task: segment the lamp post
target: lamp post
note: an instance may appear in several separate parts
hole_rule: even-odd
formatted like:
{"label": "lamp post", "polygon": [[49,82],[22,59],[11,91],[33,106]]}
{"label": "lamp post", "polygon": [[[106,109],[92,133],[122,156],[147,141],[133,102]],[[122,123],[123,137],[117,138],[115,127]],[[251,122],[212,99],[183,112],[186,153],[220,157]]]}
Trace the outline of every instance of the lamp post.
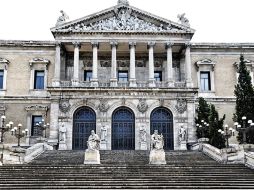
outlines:
{"label": "lamp post", "polygon": [[197,127],[201,130],[201,135],[203,139],[205,134],[206,133],[204,133],[206,129],[206,127],[207,127],[210,125],[203,120],[201,120],[201,124],[197,123],[196,126]]}
{"label": "lamp post", "polygon": [[44,134],[45,139],[46,137],[46,129],[49,128],[50,124],[49,123],[45,124],[45,120],[43,119],[41,119],[43,120],[38,123],[36,123],[36,127],[37,127],[41,128],[42,132],[45,131]]}
{"label": "lamp post", "polygon": [[247,124],[248,122],[249,126],[246,125],[247,118],[248,117],[244,116],[242,118],[242,124],[243,122],[242,126],[237,122],[234,123],[235,127],[236,125],[236,130],[239,131],[241,131],[243,135],[243,144],[246,144],[246,134],[250,129],[250,128],[254,127],[254,122],[253,124],[252,120],[248,120]]}
{"label": "lamp post", "polygon": [[15,128],[11,129],[11,134],[17,138],[18,140],[18,147],[20,147],[20,139],[28,135],[28,129],[23,130],[21,131],[22,124],[18,124],[18,127],[13,127]]}
{"label": "lamp post", "polygon": [[218,132],[225,137],[226,141],[226,148],[229,148],[229,144],[228,139],[232,136],[234,136],[235,130],[234,129],[230,127],[229,129],[227,124],[225,124],[224,127],[225,130],[223,130],[219,129]]}

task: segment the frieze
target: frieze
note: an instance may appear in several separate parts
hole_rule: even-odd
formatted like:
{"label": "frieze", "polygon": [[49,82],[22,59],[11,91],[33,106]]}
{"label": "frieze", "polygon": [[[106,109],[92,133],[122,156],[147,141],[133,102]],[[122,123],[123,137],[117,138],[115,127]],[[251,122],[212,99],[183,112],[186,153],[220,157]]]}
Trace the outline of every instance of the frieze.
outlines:
{"label": "frieze", "polygon": [[138,105],[137,106],[138,110],[142,113],[145,113],[147,111],[148,107],[148,105],[145,99],[140,99]]}
{"label": "frieze", "polygon": [[59,109],[64,113],[68,112],[70,110],[70,106],[69,99],[61,99],[59,103]]}
{"label": "frieze", "polygon": [[187,100],[185,99],[179,98],[178,100],[177,98],[177,103],[175,107],[177,109],[178,113],[183,114],[187,109]]}
{"label": "frieze", "polygon": [[107,112],[108,108],[109,110],[109,105],[107,100],[102,98],[101,97],[100,102],[98,108],[100,111],[101,112]]}
{"label": "frieze", "polygon": [[26,106],[25,109],[27,111],[46,111],[50,108],[48,106],[40,105],[29,105],[31,106]]}

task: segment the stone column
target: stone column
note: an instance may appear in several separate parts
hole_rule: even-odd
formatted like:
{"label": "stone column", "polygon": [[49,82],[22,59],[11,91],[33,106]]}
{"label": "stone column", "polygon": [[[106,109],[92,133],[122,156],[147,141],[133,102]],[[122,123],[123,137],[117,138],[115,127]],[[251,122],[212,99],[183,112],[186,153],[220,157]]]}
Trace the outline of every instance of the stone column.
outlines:
{"label": "stone column", "polygon": [[110,41],[112,52],[111,68],[111,73],[110,86],[113,87],[117,87],[117,67],[116,52],[118,43],[116,41],[112,41],[111,43]]}
{"label": "stone column", "polygon": [[169,42],[166,43],[167,57],[166,72],[166,81],[168,85],[168,87],[174,87],[173,74],[173,70],[172,55],[172,49],[173,43]]}
{"label": "stone column", "polygon": [[193,87],[192,79],[191,74],[191,61],[190,48],[191,44],[190,43],[186,43],[185,46],[186,46],[185,55],[185,61],[186,77],[186,86],[191,88],[192,87]]}
{"label": "stone column", "polygon": [[80,43],[78,42],[73,42],[74,48],[74,73],[72,83],[73,86],[78,86],[79,84],[79,53]]}
{"label": "stone column", "polygon": [[136,81],[135,66],[135,52],[136,42],[131,42],[129,43],[130,53],[130,75],[129,75],[130,77],[129,82],[130,82],[129,86],[131,87],[135,87],[137,86]]}
{"label": "stone column", "polygon": [[61,59],[61,42],[56,42],[56,46],[55,59],[55,64],[54,77],[52,82],[52,86],[56,87],[60,86],[60,75]]}
{"label": "stone column", "polygon": [[51,101],[50,108],[50,124],[49,133],[48,144],[49,144],[56,147],[56,146],[58,143],[58,137],[59,125],[58,121],[59,105],[59,100],[57,99],[55,99]]}
{"label": "stone column", "polygon": [[149,87],[155,87],[156,85],[155,86],[154,70],[154,50],[155,42],[150,42],[148,43],[149,55]]}
{"label": "stone column", "polygon": [[98,70],[98,53],[99,43],[96,41],[92,42],[91,41],[93,52],[93,60],[92,73],[91,86],[94,87],[98,87],[98,74],[97,76]]}

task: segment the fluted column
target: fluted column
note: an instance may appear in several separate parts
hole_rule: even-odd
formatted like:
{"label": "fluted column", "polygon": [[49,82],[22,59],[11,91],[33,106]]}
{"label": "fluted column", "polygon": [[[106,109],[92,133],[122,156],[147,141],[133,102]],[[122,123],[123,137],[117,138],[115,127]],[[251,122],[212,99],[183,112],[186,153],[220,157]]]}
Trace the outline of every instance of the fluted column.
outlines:
{"label": "fluted column", "polygon": [[98,53],[99,43],[97,41],[93,41],[92,43],[91,41],[93,52],[93,58],[92,73],[91,86],[96,87],[98,87],[98,74],[97,76],[98,70]]}
{"label": "fluted column", "polygon": [[57,42],[56,45],[55,60],[55,65],[54,76],[53,80],[52,85],[53,86],[55,87],[60,86],[60,75],[61,59],[61,42]]}
{"label": "fluted column", "polygon": [[117,86],[117,67],[116,52],[118,43],[115,41],[111,41],[110,43],[112,51],[111,69],[111,73],[110,86],[115,87]]}
{"label": "fluted column", "polygon": [[155,42],[150,42],[148,43],[149,55],[149,87],[155,87],[156,85],[155,86],[154,70],[154,50]]}
{"label": "fluted column", "polygon": [[185,55],[185,64],[186,68],[185,66],[186,70],[186,83],[187,87],[193,87],[192,79],[191,74],[191,60],[190,49],[191,45],[190,43],[186,43],[185,46],[186,46]]}
{"label": "fluted column", "polygon": [[172,48],[173,44],[172,42],[168,42],[166,43],[167,57],[166,72],[166,81],[168,85],[168,87],[172,87],[174,86],[173,77],[173,65],[172,60],[173,62],[172,57]]}
{"label": "fluted column", "polygon": [[130,82],[129,86],[132,87],[136,87],[137,85],[136,80],[135,61],[135,52],[136,42],[131,42],[129,43],[130,53],[130,77],[129,82]]}
{"label": "fluted column", "polygon": [[73,42],[74,48],[74,73],[72,83],[73,86],[78,86],[79,84],[79,53],[80,43],[78,42]]}

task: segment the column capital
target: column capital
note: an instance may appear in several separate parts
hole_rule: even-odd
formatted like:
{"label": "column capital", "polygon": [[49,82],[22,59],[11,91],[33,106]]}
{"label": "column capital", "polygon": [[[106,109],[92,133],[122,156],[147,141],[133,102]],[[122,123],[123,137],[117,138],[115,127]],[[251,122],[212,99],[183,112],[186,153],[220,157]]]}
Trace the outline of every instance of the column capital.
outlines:
{"label": "column capital", "polygon": [[56,46],[57,47],[61,47],[62,43],[61,41],[57,41],[55,42]]}
{"label": "column capital", "polygon": [[173,48],[171,47],[175,44],[172,42],[166,42],[165,44],[165,48],[168,49],[169,48]]}
{"label": "column capital", "polygon": [[117,49],[118,43],[117,41],[110,41],[111,48],[114,47],[116,47]]}
{"label": "column capital", "polygon": [[148,48],[153,47],[157,44],[153,41],[151,41],[147,43],[147,48],[150,49]]}
{"label": "column capital", "polygon": [[129,41],[129,47],[130,49],[133,45],[135,47],[136,46],[136,42],[135,41],[131,41],[130,43]]}
{"label": "column capital", "polygon": [[77,41],[71,43],[73,44],[75,48],[80,48],[81,47],[81,43]]}
{"label": "column capital", "polygon": [[186,49],[188,46],[190,48],[192,44],[190,42],[186,42],[185,45]]}
{"label": "column capital", "polygon": [[99,42],[97,41],[91,41],[91,43],[92,47],[96,47],[99,48]]}

